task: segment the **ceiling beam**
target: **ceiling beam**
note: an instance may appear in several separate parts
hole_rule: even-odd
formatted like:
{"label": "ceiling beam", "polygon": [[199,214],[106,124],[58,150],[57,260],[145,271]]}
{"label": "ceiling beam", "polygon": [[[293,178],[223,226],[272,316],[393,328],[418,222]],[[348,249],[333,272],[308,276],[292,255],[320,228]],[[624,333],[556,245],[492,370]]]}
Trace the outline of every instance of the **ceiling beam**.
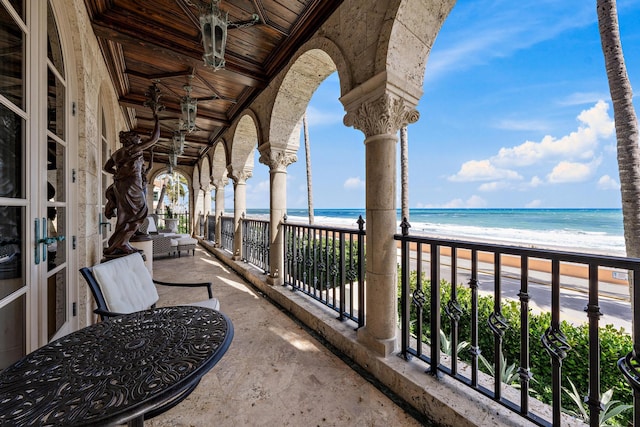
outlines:
{"label": "ceiling beam", "polygon": [[[130,44],[139,46],[150,50],[159,57],[164,57],[168,61],[184,64],[191,68],[204,67],[201,50],[189,49],[179,45],[160,40],[153,34],[141,32],[131,34],[122,27],[115,28],[111,25],[102,21],[94,21],[93,26],[94,32],[98,38],[106,39],[124,45]],[[230,55],[227,55],[226,70],[243,76],[247,78],[246,84],[256,87],[262,88],[266,86],[267,82],[264,76],[264,72],[260,66],[248,60]]]}
{"label": "ceiling beam", "polygon": [[[118,101],[121,106],[124,106],[136,108],[145,107],[144,104],[147,100],[144,95],[132,94],[128,94],[120,97]],[[198,117],[209,121],[216,126],[230,127],[231,123],[227,118],[228,117],[218,114],[213,114],[199,110]],[[178,107],[174,107],[168,104],[165,104],[165,112],[175,114],[175,117],[169,117],[178,120],[183,111]]]}

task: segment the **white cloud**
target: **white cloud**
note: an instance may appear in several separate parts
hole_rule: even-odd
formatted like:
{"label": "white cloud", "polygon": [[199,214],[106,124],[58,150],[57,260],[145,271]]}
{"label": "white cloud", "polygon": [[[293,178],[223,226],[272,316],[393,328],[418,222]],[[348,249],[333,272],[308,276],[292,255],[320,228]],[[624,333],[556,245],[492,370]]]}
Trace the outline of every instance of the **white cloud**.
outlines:
{"label": "white cloud", "polygon": [[497,168],[488,160],[471,160],[463,164],[458,172],[448,178],[450,181],[459,182],[487,181],[505,179],[512,180],[523,179],[517,172],[507,169],[501,169]]}
{"label": "white cloud", "polygon": [[594,151],[597,147],[600,138],[607,138],[613,135],[614,129],[614,123],[608,113],[609,105],[603,101],[598,101],[592,108],[582,111],[577,118],[581,124],[576,131],[557,139],[549,135],[545,136],[540,142],[527,141],[520,145],[509,148],[501,148],[496,156],[490,158],[491,162],[497,166],[506,166],[510,167],[531,165],[546,159],[580,159],[587,160],[594,157]]}
{"label": "white cloud", "polygon": [[562,106],[570,106],[577,105],[590,104],[600,101],[598,100],[609,99],[610,95],[608,93],[586,92],[577,92],[570,95],[563,99],[558,101],[558,104]]}
{"label": "white cloud", "polygon": [[535,199],[525,205],[526,208],[533,208],[538,207],[542,204],[541,200],[537,199]]}
{"label": "white cloud", "polygon": [[460,198],[453,199],[440,205],[436,204],[417,204],[417,208],[479,208],[486,207],[487,202],[483,199],[475,194],[465,201]]}
{"label": "white cloud", "polygon": [[543,180],[542,180],[537,176],[533,176],[529,183],[530,188],[531,187],[534,188],[544,184]]}
{"label": "white cloud", "polygon": [[523,190],[538,187],[546,183],[554,184],[572,182],[582,182],[591,177],[602,161],[602,157],[596,157],[596,150],[601,139],[611,137],[614,132],[614,123],[608,113],[609,105],[603,101],[599,101],[592,108],[582,111],[577,117],[581,124],[576,131],[557,139],[549,135],[545,136],[540,142],[527,141],[520,145],[509,148],[501,148],[497,155],[483,160],[471,160],[463,163],[458,172],[448,177],[449,182],[471,182],[486,181],[477,188],[483,192],[496,191],[511,187],[510,182],[525,179],[516,168],[537,165],[543,162],[555,161],[556,165],[544,180],[535,175],[527,182],[517,187]]}
{"label": "white cloud", "polygon": [[593,168],[591,164],[586,164],[566,161],[562,161],[553,168],[552,172],[547,175],[547,181],[550,183],[561,183],[582,182],[586,180],[591,176]]}
{"label": "white cloud", "polygon": [[461,199],[457,198],[450,201],[440,206],[436,206],[436,207],[449,208],[460,208],[464,207],[464,201]]}
{"label": "white cloud", "polygon": [[502,190],[509,187],[508,183],[503,181],[494,181],[492,182],[484,183],[479,186],[478,190],[482,192],[492,192]]}
{"label": "white cloud", "polygon": [[469,198],[466,202],[466,207],[473,208],[479,208],[487,206],[487,202],[479,196],[473,195],[473,196]]}
{"label": "white cloud", "polygon": [[352,190],[361,189],[365,188],[365,182],[359,177],[350,177],[344,182],[343,187],[348,190]]}
{"label": "white cloud", "polygon": [[604,175],[598,180],[597,187],[598,189],[605,190],[619,190],[620,188],[620,184],[614,179],[608,175]]}

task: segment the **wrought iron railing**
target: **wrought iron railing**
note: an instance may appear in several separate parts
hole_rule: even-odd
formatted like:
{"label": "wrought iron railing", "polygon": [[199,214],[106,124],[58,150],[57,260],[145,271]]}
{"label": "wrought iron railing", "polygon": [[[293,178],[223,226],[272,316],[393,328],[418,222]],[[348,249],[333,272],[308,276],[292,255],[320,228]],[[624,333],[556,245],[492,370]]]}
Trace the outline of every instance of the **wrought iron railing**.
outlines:
{"label": "wrought iron railing", "polygon": [[[563,387],[569,388],[562,371],[563,362],[571,348],[563,328],[569,329],[561,317],[561,288],[565,285],[567,269],[578,266],[587,273],[584,278],[586,313],[584,321],[588,323],[588,372],[581,386],[589,389],[585,400],[592,426],[599,426],[599,416],[604,408],[601,398],[601,372],[616,370],[615,366],[601,366],[599,317],[601,316],[599,294],[603,272],[613,268],[623,277],[628,271],[633,277],[640,278],[640,259],[622,258],[429,238],[408,235],[409,223],[403,222],[401,234],[394,236],[401,244],[401,291],[399,300],[402,332],[401,353],[406,359],[416,358],[429,364],[429,373],[436,376],[449,375],[538,425],[561,426]],[[639,373],[640,335],[635,326],[633,341],[634,352],[617,356],[622,357],[618,363],[632,387],[635,401],[634,425],[640,425]],[[551,420],[535,410],[541,405],[530,400],[535,388],[543,386],[534,379],[541,370],[551,371],[551,386],[546,391],[551,394]],[[515,388],[503,385],[507,361],[502,356],[507,350],[503,338],[508,327],[518,334],[509,344],[519,350],[512,375],[517,381]],[[540,275],[531,267],[540,263],[549,266],[545,287],[550,292],[549,301],[538,301],[532,290]],[[538,325],[531,323],[534,306],[545,307],[547,323]],[[486,352],[493,367],[493,378],[480,372],[481,352]],[[538,366],[532,365],[530,355],[534,350],[549,358]],[[510,318],[518,320],[510,324],[503,312],[503,301],[512,300]],[[481,296],[480,285],[493,296],[493,305]],[[515,290],[507,289],[506,276],[516,277]],[[469,303],[462,304],[458,293],[470,293]],[[457,284],[462,276],[468,276],[467,286]],[[635,307],[640,303],[639,292],[634,292]],[[539,336],[531,336],[534,330],[547,330]],[[637,309],[633,321],[636,326],[640,316]],[[486,318],[486,325],[480,322],[487,312],[492,312]],[[461,350],[463,342],[468,345],[465,351]],[[480,332],[485,344],[481,347]]]}
{"label": "wrought iron railing", "polygon": [[198,229],[197,227],[198,232],[198,236],[204,236],[205,230],[205,216],[204,214],[200,214],[198,217]]}
{"label": "wrought iron railing", "polygon": [[364,325],[365,260],[364,221],[361,216],[358,221],[359,229],[350,229],[283,223],[285,244],[284,248],[285,258],[284,284],[292,287],[293,290],[300,291],[336,311],[340,320],[351,319],[360,327]]}
{"label": "wrought iron railing", "polygon": [[211,242],[215,242],[215,235],[216,219],[215,215],[208,215],[207,218],[207,235],[206,239]]}
{"label": "wrought iron railing", "polygon": [[234,247],[233,249],[234,241],[235,229],[234,218],[222,216],[220,219],[221,221],[221,238],[220,247],[223,249],[233,253]]}
{"label": "wrought iron railing", "polygon": [[261,269],[266,273],[269,273],[270,267],[269,261],[270,233],[269,229],[270,221],[251,219],[243,219],[242,222],[242,252],[243,260]]}

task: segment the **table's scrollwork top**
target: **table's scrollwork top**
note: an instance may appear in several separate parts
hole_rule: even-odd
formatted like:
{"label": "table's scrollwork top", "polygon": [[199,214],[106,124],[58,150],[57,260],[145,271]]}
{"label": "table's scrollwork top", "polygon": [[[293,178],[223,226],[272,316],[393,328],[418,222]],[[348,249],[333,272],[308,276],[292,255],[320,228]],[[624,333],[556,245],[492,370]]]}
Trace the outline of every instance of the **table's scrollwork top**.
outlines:
{"label": "table's scrollwork top", "polygon": [[40,348],[0,373],[0,425],[8,420],[19,425],[81,425],[92,419],[106,419],[117,413],[129,411],[135,407],[158,403],[172,394],[199,380],[222,356],[230,344],[233,336],[233,326],[226,316],[210,309],[191,306],[161,308],[135,313],[99,323],[73,333]]}

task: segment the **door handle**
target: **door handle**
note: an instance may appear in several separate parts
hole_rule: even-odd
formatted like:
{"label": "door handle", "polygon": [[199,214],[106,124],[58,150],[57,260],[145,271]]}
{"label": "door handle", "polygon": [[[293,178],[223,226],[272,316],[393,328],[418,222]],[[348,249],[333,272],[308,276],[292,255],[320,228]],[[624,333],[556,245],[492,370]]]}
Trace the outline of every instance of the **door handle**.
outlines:
{"label": "door handle", "polygon": [[[39,218],[35,218],[34,223],[35,240],[34,257],[34,261],[37,266],[40,263],[39,246],[41,240],[39,236],[40,231]],[[46,252],[45,255],[46,257]]]}
{"label": "door handle", "polygon": [[100,212],[99,217],[99,224],[98,222],[99,228],[99,234],[102,235],[103,229],[104,226],[108,226],[108,230],[111,231],[111,223],[109,222],[103,222],[102,218],[102,214]]}
{"label": "door handle", "polygon": [[[46,218],[42,218],[42,238],[40,238],[40,223],[39,218],[36,218],[34,222],[35,240],[34,257],[35,265],[39,264],[42,259],[42,262],[47,261],[47,247],[55,243],[66,240],[64,235],[52,237],[48,237],[47,224]],[[42,248],[42,258],[40,260],[39,245],[44,244]]]}

